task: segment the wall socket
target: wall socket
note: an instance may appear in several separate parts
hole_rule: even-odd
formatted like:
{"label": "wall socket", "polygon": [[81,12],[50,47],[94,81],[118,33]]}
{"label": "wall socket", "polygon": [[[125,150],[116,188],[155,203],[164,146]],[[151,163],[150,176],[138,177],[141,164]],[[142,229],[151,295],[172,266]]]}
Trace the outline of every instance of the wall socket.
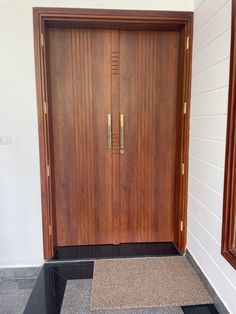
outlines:
{"label": "wall socket", "polygon": [[12,135],[9,134],[5,135],[1,135],[0,133],[0,145],[11,145],[12,143]]}

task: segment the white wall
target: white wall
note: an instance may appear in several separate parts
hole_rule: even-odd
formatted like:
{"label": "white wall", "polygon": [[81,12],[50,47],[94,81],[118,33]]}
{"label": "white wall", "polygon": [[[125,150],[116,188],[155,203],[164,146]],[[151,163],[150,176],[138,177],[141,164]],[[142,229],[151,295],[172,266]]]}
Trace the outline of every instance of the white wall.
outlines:
{"label": "white wall", "polygon": [[65,0],[61,1],[49,0],[0,0],[0,80],[0,134],[13,134],[13,145],[0,145],[0,267],[15,266],[38,265],[43,264],[42,232],[40,192],[39,160],[35,87],[32,15],[32,6],[80,7],[103,8],[132,9],[169,10],[184,10],[189,11],[193,10],[193,0],[117,0],[113,1],[109,0]]}
{"label": "white wall", "polygon": [[194,43],[193,62],[192,100],[191,109],[190,138],[190,162],[189,185],[188,224],[188,249],[226,305],[231,313],[236,313],[236,272],[233,268],[220,254],[221,244],[222,211],[223,195],[224,162],[226,129],[226,122],[228,95],[230,43],[231,21],[231,0],[195,0],[195,7]]}

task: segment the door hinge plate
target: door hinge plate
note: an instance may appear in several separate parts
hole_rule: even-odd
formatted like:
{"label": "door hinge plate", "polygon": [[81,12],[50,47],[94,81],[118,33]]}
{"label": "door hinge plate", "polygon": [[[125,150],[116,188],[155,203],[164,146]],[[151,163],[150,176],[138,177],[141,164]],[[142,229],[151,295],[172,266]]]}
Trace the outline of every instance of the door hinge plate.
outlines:
{"label": "door hinge plate", "polygon": [[44,113],[46,116],[47,112],[47,104],[48,103],[44,102]]}
{"label": "door hinge plate", "polygon": [[186,41],[186,50],[189,50],[189,36],[187,36]]}
{"label": "door hinge plate", "polygon": [[51,176],[50,175],[50,165],[47,165],[47,177]]}
{"label": "door hinge plate", "polygon": [[43,47],[44,45],[44,36],[42,32],[40,35],[41,46]]}
{"label": "door hinge plate", "polygon": [[181,166],[181,172],[183,176],[185,172],[185,164],[183,162]]}
{"label": "door hinge plate", "polygon": [[183,225],[184,225],[182,220],[181,219],[180,226],[180,231],[183,232]]}
{"label": "door hinge plate", "polygon": [[186,114],[187,110],[187,102],[184,102],[184,106],[183,113]]}

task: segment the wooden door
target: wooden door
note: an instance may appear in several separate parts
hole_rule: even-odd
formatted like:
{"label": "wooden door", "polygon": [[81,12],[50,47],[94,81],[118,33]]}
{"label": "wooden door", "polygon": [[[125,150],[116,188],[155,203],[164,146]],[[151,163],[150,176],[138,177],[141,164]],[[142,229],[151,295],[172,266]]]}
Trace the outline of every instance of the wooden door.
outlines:
{"label": "wooden door", "polygon": [[120,113],[124,114],[124,141],[125,145],[124,154],[120,154],[120,192],[121,242],[155,242],[174,241],[175,220],[177,215],[175,203],[176,175],[176,157],[179,151],[176,145],[177,139],[178,89],[177,91],[179,55],[179,32],[150,31],[144,32],[120,31]]}
{"label": "wooden door", "polygon": [[114,237],[115,232],[114,225],[112,199],[113,184],[112,175],[112,152],[107,146],[107,114],[111,112],[111,99],[112,95],[111,88],[111,41],[112,31],[94,30],[59,29],[50,28],[48,32],[48,47],[47,56],[48,62],[47,66],[48,70],[49,107],[51,155],[52,187],[52,200],[53,206],[56,242],[56,246],[63,246],[87,244],[112,243],[116,241]]}
{"label": "wooden door", "polygon": [[[174,241],[175,220],[177,215],[175,207],[176,159],[179,151],[177,145],[177,113],[178,93],[177,88],[179,56],[179,33],[172,31],[132,31],[64,29],[49,28],[48,33],[47,68],[48,72],[50,142],[52,181],[52,202],[53,206],[56,242],[57,246],[138,242]],[[120,122],[121,113],[124,117],[124,152],[121,153],[122,132]],[[110,143],[108,136],[108,114],[111,114],[112,125]]]}

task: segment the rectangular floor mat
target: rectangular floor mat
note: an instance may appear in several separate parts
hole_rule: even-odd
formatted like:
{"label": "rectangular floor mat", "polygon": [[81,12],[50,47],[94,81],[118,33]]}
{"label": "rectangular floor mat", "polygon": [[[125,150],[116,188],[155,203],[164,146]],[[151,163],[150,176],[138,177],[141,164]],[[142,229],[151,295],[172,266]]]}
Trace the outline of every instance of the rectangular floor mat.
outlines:
{"label": "rectangular floor mat", "polygon": [[170,308],[163,307],[159,308],[139,309],[126,309],[103,311],[90,311],[90,304],[92,284],[92,280],[71,280],[67,282],[62,306],[60,314],[92,314],[90,313],[98,314],[183,314],[181,307],[168,307]]}
{"label": "rectangular floor mat", "polygon": [[201,281],[186,258],[182,256],[174,257],[143,258],[135,259],[124,259],[102,260],[96,260],[94,266],[94,272],[92,284],[91,306],[91,310],[106,310],[123,309],[167,307],[178,306],[214,303]]}

